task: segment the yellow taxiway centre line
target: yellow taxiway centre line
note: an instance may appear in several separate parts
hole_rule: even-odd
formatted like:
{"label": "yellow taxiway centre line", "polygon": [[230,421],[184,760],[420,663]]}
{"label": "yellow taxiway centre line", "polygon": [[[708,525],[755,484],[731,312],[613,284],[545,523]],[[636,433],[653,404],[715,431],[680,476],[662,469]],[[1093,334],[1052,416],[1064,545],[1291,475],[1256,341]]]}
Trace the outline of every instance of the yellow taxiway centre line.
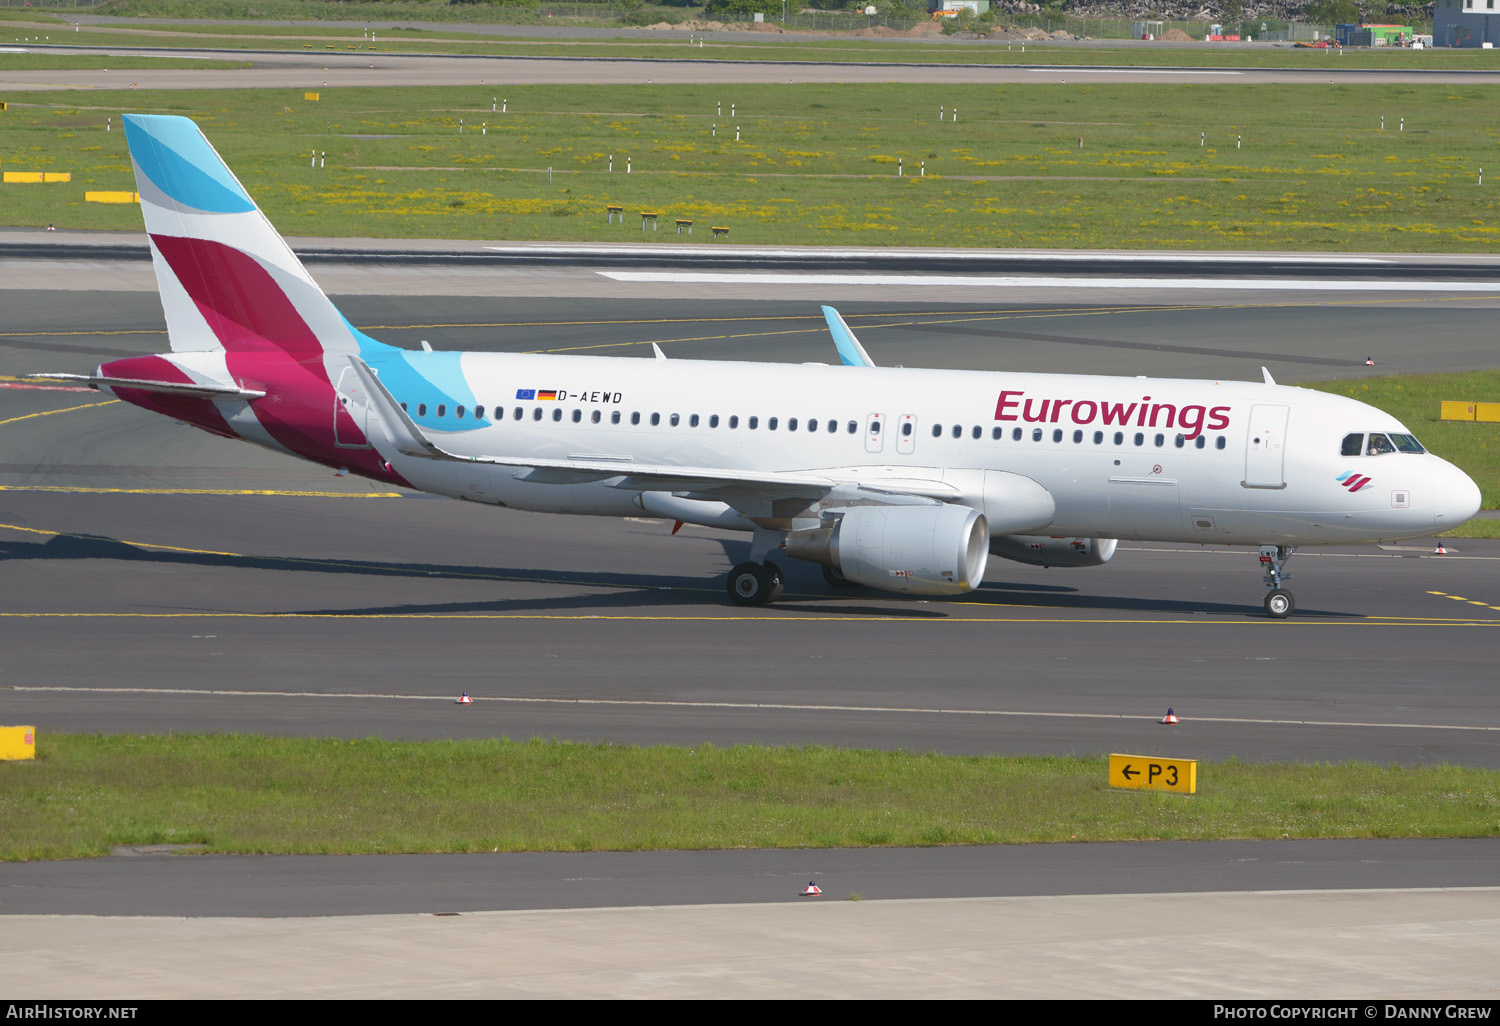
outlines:
{"label": "yellow taxiway centre line", "polygon": [[342,499],[368,499],[403,498],[405,493],[385,492],[364,493],[319,491],[185,488],[119,488],[76,486],[56,486],[0,485],[0,492],[35,492],[77,494],[195,495],[236,496],[308,497]]}
{"label": "yellow taxiway centre line", "polygon": [[113,399],[106,401],[75,406],[62,409],[37,412],[16,417],[5,420],[0,420],[0,426],[14,423],[34,418],[42,417],[84,409],[117,403],[121,400]]}
{"label": "yellow taxiway centre line", "polygon": [[1257,618],[1235,620],[1029,617],[912,617],[873,613],[867,616],[849,615],[789,614],[774,609],[759,615],[541,614],[529,613],[456,613],[434,614],[410,613],[222,612],[137,613],[133,612],[0,612],[0,619],[162,619],[344,620],[361,622],[386,621],[584,621],[808,623],[844,622],[857,623],[1127,625],[1135,626],[1254,626],[1271,628],[1290,627],[1453,627],[1500,626],[1500,621],[1455,620],[1444,622],[1408,621],[1396,619],[1341,621],[1308,619],[1281,621]]}

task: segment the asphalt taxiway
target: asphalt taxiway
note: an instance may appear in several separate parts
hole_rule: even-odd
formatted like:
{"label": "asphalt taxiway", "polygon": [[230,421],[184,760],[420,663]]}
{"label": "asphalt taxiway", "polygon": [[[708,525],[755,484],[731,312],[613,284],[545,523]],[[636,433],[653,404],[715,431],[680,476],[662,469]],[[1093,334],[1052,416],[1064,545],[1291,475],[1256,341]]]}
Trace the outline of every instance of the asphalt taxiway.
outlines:
{"label": "asphalt taxiway", "polygon": [[[995,561],[984,589],[954,602],[828,592],[814,567],[792,566],[788,597],[759,611],[727,605],[720,576],[741,555],[742,537],[658,522],[544,517],[390,491],[170,423],[91,392],[39,390],[16,378],[166,348],[158,305],[140,262],[41,263],[8,280],[0,353],[0,618],[2,718],[51,730],[238,730],[352,736],[559,736],[634,742],[823,743],[978,752],[1166,751],[1178,756],[1500,765],[1500,699],[1491,683],[1500,594],[1494,585],[1500,542],[1460,541],[1435,558],[1429,542],[1299,552],[1291,565],[1299,612],[1283,624],[1264,619],[1253,552],[1134,544],[1096,570],[1051,571]],[[119,857],[83,865],[0,867],[0,908],[39,939],[26,956],[48,993],[76,995],[84,971],[132,992],[188,994],[207,931],[248,968],[215,993],[245,993],[274,975],[293,993],[349,993],[366,976],[299,975],[286,932],[213,917],[286,914],[283,898],[327,919],[314,929],[331,958],[375,957],[388,993],[421,994],[460,963],[422,956],[395,974],[433,912],[491,910],[448,928],[473,949],[502,953],[530,972],[470,974],[471,993],[576,993],[577,957],[537,970],[544,935],[598,959],[601,993],[713,993],[716,978],[751,992],[795,958],[771,939],[815,936],[821,964],[864,994],[926,992],[935,959],[957,966],[951,993],[1029,993],[1023,975],[992,968],[1041,945],[1091,994],[1137,994],[1145,976],[1175,996],[1288,992],[1365,979],[1368,965],[1394,963],[1414,928],[1434,942],[1383,994],[1491,994],[1499,909],[1493,840],[1409,847],[1151,846],[1069,847],[1047,874],[1024,848],[973,853],[974,865],[944,868],[945,853],[689,853],[669,858],[592,856],[426,862]],[[880,363],[1257,378],[1264,364],[1283,381],[1490,365],[1494,294],[1402,290],[1247,297],[1228,284],[1184,302],[1105,301],[1077,288],[943,293],[914,283],[844,288],[840,306]],[[369,267],[327,266],[350,320],[384,341],[441,348],[588,352],[649,358],[651,341],[676,358],[831,361],[833,352],[814,301],[781,286],[745,282],[728,295],[666,283],[631,296],[598,268],[381,269],[379,294],[350,288]],[[1092,961],[1147,921],[1250,958],[1244,970]],[[740,904],[661,908],[672,892],[693,902],[786,902],[804,870],[890,911],[785,909],[775,921]],[[84,910],[118,917],[87,943],[43,915]],[[166,970],[121,957],[117,946],[148,935],[174,953]],[[631,913],[503,911],[577,905],[637,905]],[[654,962],[606,939],[626,936],[657,944]],[[721,948],[746,929],[762,939],[729,956]],[[915,974],[904,990],[880,971],[895,964]],[[1199,900],[1156,898],[1194,880]],[[1100,932],[1053,930],[1047,923],[1093,923]],[[41,963],[60,956],[73,971],[49,975]],[[657,971],[660,988],[618,982]],[[1183,723],[1156,723],[1170,705]]]}

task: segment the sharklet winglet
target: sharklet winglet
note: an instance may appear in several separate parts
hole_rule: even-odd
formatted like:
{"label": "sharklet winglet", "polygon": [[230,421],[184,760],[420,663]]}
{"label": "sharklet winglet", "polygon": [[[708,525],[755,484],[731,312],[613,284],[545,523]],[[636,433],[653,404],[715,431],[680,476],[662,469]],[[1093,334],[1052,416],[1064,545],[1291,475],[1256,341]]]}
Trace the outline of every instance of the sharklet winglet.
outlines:
{"label": "sharklet winglet", "polygon": [[825,305],[821,307],[833,338],[842,364],[849,366],[861,366],[872,367],[876,366],[841,316],[835,308]]}

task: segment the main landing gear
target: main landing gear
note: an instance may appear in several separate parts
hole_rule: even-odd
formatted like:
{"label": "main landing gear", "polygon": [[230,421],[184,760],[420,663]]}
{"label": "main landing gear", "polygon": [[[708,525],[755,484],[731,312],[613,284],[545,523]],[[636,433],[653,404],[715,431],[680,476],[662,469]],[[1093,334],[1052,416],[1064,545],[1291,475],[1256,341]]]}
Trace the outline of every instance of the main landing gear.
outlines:
{"label": "main landing gear", "polygon": [[1274,619],[1285,619],[1295,610],[1293,595],[1282,587],[1282,582],[1290,578],[1290,574],[1284,571],[1284,567],[1296,550],[1295,546],[1262,545],[1259,550],[1259,559],[1264,572],[1264,581],[1270,590],[1263,601],[1267,615]]}
{"label": "main landing gear", "polygon": [[728,573],[726,585],[729,596],[735,604],[743,606],[759,606],[773,602],[780,598],[784,589],[782,571],[773,561],[740,563]]}

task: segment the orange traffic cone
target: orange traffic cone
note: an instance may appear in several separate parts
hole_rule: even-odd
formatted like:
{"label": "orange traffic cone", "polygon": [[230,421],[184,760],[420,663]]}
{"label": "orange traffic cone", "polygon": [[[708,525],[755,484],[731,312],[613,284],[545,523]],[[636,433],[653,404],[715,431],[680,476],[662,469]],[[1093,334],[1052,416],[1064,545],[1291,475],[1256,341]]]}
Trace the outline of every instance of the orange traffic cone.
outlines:
{"label": "orange traffic cone", "polygon": [[465,692],[463,692],[458,700],[456,704],[472,704],[473,702],[472,698]]}
{"label": "orange traffic cone", "polygon": [[1367,357],[1365,364],[1367,366],[1374,366],[1375,362],[1372,357]]}
{"label": "orange traffic cone", "polygon": [[1434,551],[1435,555],[1447,554],[1446,549],[1440,538]]}
{"label": "orange traffic cone", "polygon": [[1164,724],[1178,724],[1179,721],[1172,708],[1169,707],[1165,717],[1160,720],[1159,723]]}
{"label": "orange traffic cone", "polygon": [[809,881],[807,887],[800,892],[800,896],[816,896],[822,893],[820,888],[813,881]]}

